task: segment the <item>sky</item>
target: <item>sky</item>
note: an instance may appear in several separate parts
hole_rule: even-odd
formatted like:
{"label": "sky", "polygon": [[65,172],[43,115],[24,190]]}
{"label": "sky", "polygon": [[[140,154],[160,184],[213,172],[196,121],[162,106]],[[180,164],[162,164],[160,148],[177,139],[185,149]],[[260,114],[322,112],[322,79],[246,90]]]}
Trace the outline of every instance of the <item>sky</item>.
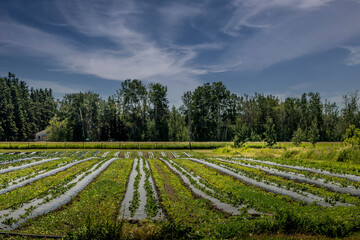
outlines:
{"label": "sky", "polygon": [[98,93],[105,99],[115,93],[125,79],[141,79],[144,83],[157,82],[167,85],[170,104],[180,106],[182,94],[207,82],[222,81],[231,92],[241,95],[258,93],[273,94],[283,100],[287,97],[300,96],[303,92],[318,91],[323,98],[341,104],[343,95],[360,88],[360,0],[204,0],[200,1],[120,0],[51,0],[0,0],[0,76],[6,76],[8,72],[12,72],[31,87],[53,89],[56,98],[60,98],[67,93],[91,91]]}

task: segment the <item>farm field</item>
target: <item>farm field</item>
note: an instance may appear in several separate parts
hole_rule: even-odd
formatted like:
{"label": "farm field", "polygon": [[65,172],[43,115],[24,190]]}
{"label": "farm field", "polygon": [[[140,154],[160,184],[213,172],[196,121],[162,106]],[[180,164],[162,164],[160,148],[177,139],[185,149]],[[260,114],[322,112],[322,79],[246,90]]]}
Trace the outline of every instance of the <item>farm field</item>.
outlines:
{"label": "farm field", "polygon": [[104,238],[132,239],[155,238],[161,239],[202,238],[207,239],[256,238],[309,239],[334,237],[354,239],[360,236],[360,165],[356,163],[313,159],[301,160],[298,156],[288,157],[254,157],[218,150],[158,150],[140,149],[134,150],[112,149],[52,149],[33,150],[0,151],[0,232],[60,236],[72,239],[93,239],[101,233]]}

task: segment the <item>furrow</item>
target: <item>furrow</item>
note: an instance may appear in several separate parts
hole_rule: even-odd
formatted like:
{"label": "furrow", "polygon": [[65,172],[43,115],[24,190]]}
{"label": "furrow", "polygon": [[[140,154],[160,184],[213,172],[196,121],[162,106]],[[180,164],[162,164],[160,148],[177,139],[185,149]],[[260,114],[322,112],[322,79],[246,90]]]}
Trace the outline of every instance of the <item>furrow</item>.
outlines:
{"label": "furrow", "polygon": [[350,194],[350,195],[359,197],[360,195],[360,191],[354,188],[348,187],[342,187],[331,183],[327,183],[324,179],[316,179],[318,180],[308,178],[304,176],[300,176],[294,173],[288,172],[284,172],[276,169],[261,167],[263,166],[256,166],[244,164],[240,162],[232,161],[224,160],[226,159],[216,158],[220,161],[236,164],[245,167],[249,168],[258,169],[266,173],[277,176],[285,178],[291,180],[293,180],[322,187],[324,187],[332,191],[341,193]]}
{"label": "furrow", "polygon": [[9,226],[2,224],[1,227],[7,230],[12,230],[18,227],[29,219],[47,213],[56,209],[61,206],[62,206],[71,201],[74,196],[75,196],[82,190],[97,176],[109,166],[113,162],[119,158],[112,158],[106,162],[97,169],[91,173],[75,184],[75,186],[70,189],[63,194],[56,198],[46,203],[41,205],[33,210],[29,216],[25,219],[19,219],[19,221]]}
{"label": "furrow", "polygon": [[163,160],[165,159],[160,158],[160,160],[164,162],[173,172],[177,173],[180,177],[189,187],[194,193],[200,196],[205,199],[209,200],[217,208],[225,212],[235,215],[239,215],[240,213],[238,209],[240,207],[235,207],[229,204],[219,201],[218,199],[208,195],[201,190],[195,187],[191,182],[189,178],[188,178],[184,175],[177,169],[167,161]]}
{"label": "furrow", "polygon": [[[226,174],[234,177],[248,184],[259,187],[266,191],[281,195],[286,195],[297,200],[305,202],[309,204],[314,203],[324,207],[331,207],[332,205],[324,200],[324,199],[318,196],[305,192],[296,192],[279,187],[274,184],[268,184],[264,182],[257,181],[253,179],[239,174],[235,172],[223,167],[216,164],[210,163],[204,160],[197,159],[193,158],[188,159],[205,165],[218,170]],[[336,203],[336,205],[345,206],[349,206],[348,204],[340,203]]]}
{"label": "furrow", "polygon": [[134,160],[131,172],[129,178],[127,187],[125,195],[121,205],[119,216],[120,218],[124,218],[128,219],[131,217],[131,213],[129,207],[133,198],[134,192],[134,185],[135,179],[137,175],[136,167],[138,163],[138,159],[134,159]]}
{"label": "furrow", "polygon": [[[156,191],[155,186],[155,185],[151,172],[150,168],[149,163],[146,159],[145,161],[145,165],[144,166],[149,172],[150,173],[147,180],[148,180],[151,186],[151,193],[154,197],[156,201],[156,205],[157,211],[156,215],[151,218],[155,219],[159,219],[158,220],[162,219],[162,221],[165,217],[165,215],[159,205],[159,198]],[[151,204],[149,203],[148,202],[149,198],[147,198],[147,204]]]}
{"label": "furrow", "polygon": [[12,167],[5,169],[0,170],[0,174],[1,174],[14,171],[30,167],[44,163],[60,159],[59,157],[56,158],[46,159],[36,162],[23,165],[15,167]]}
{"label": "furrow", "polygon": [[1,162],[0,165],[12,164],[13,163],[20,162],[28,160],[30,160],[38,158],[43,158],[41,157],[29,157],[31,158],[26,158],[14,160],[11,161]]}
{"label": "furrow", "polygon": [[40,174],[32,178],[28,179],[24,181],[10,186],[4,189],[2,189],[0,190],[0,194],[3,194],[7,192],[11,191],[15,189],[26,185],[30,183],[46,177],[53,175],[57,173],[65,170],[68,169],[73,166],[88,160],[95,159],[95,157],[91,157],[91,158],[84,159],[76,162],[71,163],[62,167]]}
{"label": "furrow", "polygon": [[294,166],[281,164],[268,161],[263,161],[245,158],[232,158],[242,160],[253,162],[262,163],[270,165],[276,166],[293,169],[301,171],[306,171],[308,172],[322,174],[335,177],[342,178],[357,182],[360,182],[360,176],[358,176],[347,174],[342,174],[332,173],[328,171],[319,169],[316,169],[299,166]]}

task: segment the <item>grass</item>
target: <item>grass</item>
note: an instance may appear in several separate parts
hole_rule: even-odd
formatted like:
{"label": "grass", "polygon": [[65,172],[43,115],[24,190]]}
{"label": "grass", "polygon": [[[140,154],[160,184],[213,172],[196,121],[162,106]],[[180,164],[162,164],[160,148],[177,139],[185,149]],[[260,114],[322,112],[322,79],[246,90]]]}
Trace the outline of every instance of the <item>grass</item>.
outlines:
{"label": "grass", "polygon": [[334,162],[343,162],[360,164],[360,147],[351,147],[340,142],[325,142],[317,143],[315,148],[309,143],[303,143],[298,146],[296,146],[291,143],[278,143],[274,148],[268,148],[262,143],[248,143],[242,148],[234,148],[230,145],[215,149],[212,151],[200,151],[209,157],[215,153],[220,156],[233,157],[235,156],[261,158],[280,158],[302,160],[320,160]]}
{"label": "grass", "polygon": [[[14,150],[19,149],[189,149],[189,142],[0,142],[0,149],[10,149]],[[226,146],[228,144],[232,144],[229,142],[192,142],[191,147],[194,149],[212,149]]]}

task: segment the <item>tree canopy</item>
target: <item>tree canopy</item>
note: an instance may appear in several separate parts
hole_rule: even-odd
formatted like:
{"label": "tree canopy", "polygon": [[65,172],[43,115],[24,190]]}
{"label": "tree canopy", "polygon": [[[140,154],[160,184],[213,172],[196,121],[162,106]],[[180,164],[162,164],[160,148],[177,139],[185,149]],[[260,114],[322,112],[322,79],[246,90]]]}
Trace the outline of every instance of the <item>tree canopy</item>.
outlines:
{"label": "tree canopy", "polygon": [[341,110],[337,104],[322,99],[319,93],[312,92],[304,93],[298,97],[288,97],[281,101],[277,96],[257,93],[251,96],[246,94],[240,96],[232,92],[221,82],[206,83],[198,87],[193,91],[184,93],[182,97],[183,105],[177,107],[169,105],[167,94],[167,86],[159,83],[146,84],[142,81],[137,79],[128,79],[122,82],[115,94],[103,100],[98,93],[86,92],[66,94],[61,100],[55,101],[51,89],[29,89],[25,82],[20,80],[11,73],[6,77],[0,78],[0,141],[21,141],[33,139],[35,133],[46,128],[49,135],[49,140],[58,141],[112,141],[231,141],[235,139],[238,147],[247,141],[266,141],[270,146],[277,141],[294,141],[297,145],[303,141],[309,141],[314,144],[319,141],[341,141],[348,127],[360,128],[359,91],[354,91],[344,96],[344,106]]}

